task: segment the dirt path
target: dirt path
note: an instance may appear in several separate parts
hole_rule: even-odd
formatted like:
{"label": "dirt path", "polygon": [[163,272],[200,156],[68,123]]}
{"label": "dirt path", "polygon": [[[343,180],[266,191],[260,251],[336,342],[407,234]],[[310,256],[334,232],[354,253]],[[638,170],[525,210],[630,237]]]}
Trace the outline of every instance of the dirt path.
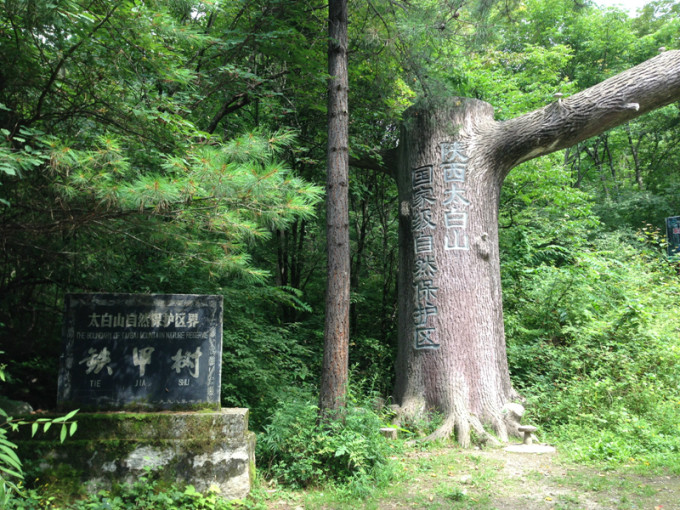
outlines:
{"label": "dirt path", "polygon": [[[629,468],[619,471],[600,471],[590,467],[563,463],[559,453],[512,453],[501,449],[477,450],[466,453],[453,448],[427,452],[407,454],[413,459],[413,478],[404,482],[405,486],[401,497],[384,499],[377,502],[376,508],[384,509],[401,508],[448,508],[518,510],[551,509],[625,509],[680,510],[680,477],[661,475],[652,477],[635,475]],[[411,470],[407,459],[403,464],[406,470]]]}
{"label": "dirt path", "polygon": [[586,466],[569,464],[563,461],[559,452],[546,454],[513,453],[498,449],[463,451],[453,446],[434,450],[412,450],[395,459],[402,473],[389,489],[377,491],[371,498],[360,501],[334,501],[326,494],[309,492],[281,500],[273,497],[267,508],[296,510],[313,509],[341,509],[358,508],[386,510],[412,508],[421,509],[530,510],[597,510],[601,509],[642,510],[680,510],[680,477],[667,475],[647,476],[636,475],[631,467],[605,471]]}

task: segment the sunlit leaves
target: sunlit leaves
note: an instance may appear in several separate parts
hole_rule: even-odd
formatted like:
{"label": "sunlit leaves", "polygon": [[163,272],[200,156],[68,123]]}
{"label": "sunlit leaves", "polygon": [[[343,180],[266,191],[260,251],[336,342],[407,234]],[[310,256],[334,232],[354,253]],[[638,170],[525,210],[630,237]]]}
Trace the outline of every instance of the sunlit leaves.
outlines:
{"label": "sunlit leaves", "polygon": [[176,183],[168,180],[162,176],[157,174],[141,175],[141,177],[128,185],[121,187],[119,193],[120,205],[125,208],[136,209],[143,211],[149,208],[155,212],[160,212],[166,210],[179,201],[182,194],[182,189],[177,187]]}
{"label": "sunlit leaves", "polygon": [[150,169],[132,165],[121,139],[111,135],[101,136],[93,150],[76,150],[55,140],[51,146],[50,161],[55,177],[55,189],[67,199],[92,200],[108,210],[130,211],[145,214],[161,214],[178,228],[197,229],[210,236],[220,236],[231,245],[219,254],[218,259],[234,259],[223,267],[247,266],[248,259],[243,256],[249,241],[268,238],[272,230],[284,228],[295,219],[312,217],[322,194],[321,188],[305,182],[293,175],[285,162],[275,158],[296,139],[291,132],[281,131],[271,134],[256,132],[248,133],[225,143],[214,137],[209,140],[192,144],[185,152],[160,155],[160,168]]}

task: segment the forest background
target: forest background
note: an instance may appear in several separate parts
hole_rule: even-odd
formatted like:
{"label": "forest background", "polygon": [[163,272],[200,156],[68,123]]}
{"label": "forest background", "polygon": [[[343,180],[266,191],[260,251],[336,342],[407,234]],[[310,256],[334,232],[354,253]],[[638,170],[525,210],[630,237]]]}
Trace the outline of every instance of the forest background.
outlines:
{"label": "forest background", "polygon": [[[64,293],[70,292],[221,293],[225,299],[222,405],[251,408],[251,426],[261,433],[260,457],[272,476],[304,486],[338,474],[319,465],[296,466],[284,453],[329,446],[288,442],[296,420],[314,419],[322,359],[325,276],[325,202],[327,5],[304,0],[172,1],[9,1],[0,15],[0,354],[6,373],[2,394],[42,409],[54,408]],[[680,448],[680,370],[679,267],[665,255],[664,217],[680,215],[680,106],[676,103],[559,153],[523,164],[506,181],[501,199],[501,255],[506,334],[512,383],[527,400],[528,418],[554,441],[569,441],[575,458],[626,461],[637,459],[665,466]],[[401,113],[419,97],[449,95],[479,98],[494,105],[497,119],[511,118],[554,101],[554,93],[572,94],[680,44],[680,2],[654,0],[633,17],[623,10],[570,0],[524,1],[374,0],[349,2],[350,152],[357,159],[396,146]],[[397,197],[394,181],[380,170],[350,168],[351,289],[351,400],[390,399],[396,344]],[[330,457],[355,456],[345,436]],[[406,424],[413,435],[426,424]],[[358,447],[368,466],[369,446]],[[586,441],[582,429],[594,431]]]}

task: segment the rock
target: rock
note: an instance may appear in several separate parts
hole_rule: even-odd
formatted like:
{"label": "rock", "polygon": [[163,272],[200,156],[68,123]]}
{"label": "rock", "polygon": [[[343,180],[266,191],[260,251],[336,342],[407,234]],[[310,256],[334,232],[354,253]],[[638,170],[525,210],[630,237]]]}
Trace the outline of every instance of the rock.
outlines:
{"label": "rock", "polygon": [[385,428],[380,428],[380,432],[385,438],[390,439],[397,439],[397,429],[389,427],[383,427]]}
{"label": "rock", "polygon": [[507,403],[502,410],[503,418],[506,424],[509,434],[516,437],[521,437],[524,435],[518,431],[518,428],[521,424],[521,420],[525,411],[524,407],[518,403]]}
{"label": "rock", "polygon": [[519,432],[523,433],[523,441],[524,445],[531,445],[532,443],[533,433],[536,432],[537,428],[533,426],[527,425],[522,425],[517,428]]}
{"label": "rock", "polygon": [[547,445],[533,444],[529,445],[521,444],[517,444],[513,445],[510,445],[504,448],[504,450],[513,453],[521,453],[544,454],[554,453],[557,451],[554,447]]}
{"label": "rock", "polygon": [[[0,395],[0,409],[2,409],[11,417],[13,417],[32,414],[34,410],[29,403],[21,401],[16,401]],[[4,423],[4,417],[0,417],[0,423]]]}

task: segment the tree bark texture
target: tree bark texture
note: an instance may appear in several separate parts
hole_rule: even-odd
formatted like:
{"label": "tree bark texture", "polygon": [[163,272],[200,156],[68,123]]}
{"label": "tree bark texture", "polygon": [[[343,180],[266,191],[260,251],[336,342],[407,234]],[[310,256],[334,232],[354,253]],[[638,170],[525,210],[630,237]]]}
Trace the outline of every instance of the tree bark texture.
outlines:
{"label": "tree bark texture", "polygon": [[491,105],[475,99],[449,98],[440,102],[414,106],[406,113],[395,166],[400,199],[399,228],[400,257],[399,276],[399,343],[395,397],[402,417],[414,416],[435,408],[445,416],[444,424],[429,438],[446,437],[455,430],[460,445],[469,446],[471,429],[488,438],[483,425],[491,427],[501,441],[507,440],[508,432],[516,432],[508,421],[507,405],[517,396],[512,387],[507,364],[502,308],[498,238],[498,212],[501,183],[513,167],[530,159],[571,146],[649,111],[680,99],[680,51],[669,51],[589,89],[512,120],[496,123]]}
{"label": "tree bark texture", "polygon": [[456,427],[460,444],[469,444],[470,426],[483,435],[482,423],[490,423],[503,441],[508,438],[502,415],[502,407],[513,395],[508,371],[503,328],[498,240],[498,205],[502,180],[496,170],[493,153],[478,134],[493,124],[493,110],[489,104],[477,100],[454,98],[443,104],[411,109],[402,133],[397,177],[400,203],[400,334],[395,398],[406,414],[418,414],[425,409],[437,409],[447,417],[436,437],[446,436]]}
{"label": "tree bark texture", "polygon": [[320,408],[322,412],[338,408],[343,403],[348,377],[349,314],[350,300],[350,262],[348,188],[349,161],[348,140],[347,4],[347,0],[329,0],[329,46],[328,55],[329,67],[328,116],[327,191],[327,275],[326,308],[324,335],[324,355],[320,397]]}

